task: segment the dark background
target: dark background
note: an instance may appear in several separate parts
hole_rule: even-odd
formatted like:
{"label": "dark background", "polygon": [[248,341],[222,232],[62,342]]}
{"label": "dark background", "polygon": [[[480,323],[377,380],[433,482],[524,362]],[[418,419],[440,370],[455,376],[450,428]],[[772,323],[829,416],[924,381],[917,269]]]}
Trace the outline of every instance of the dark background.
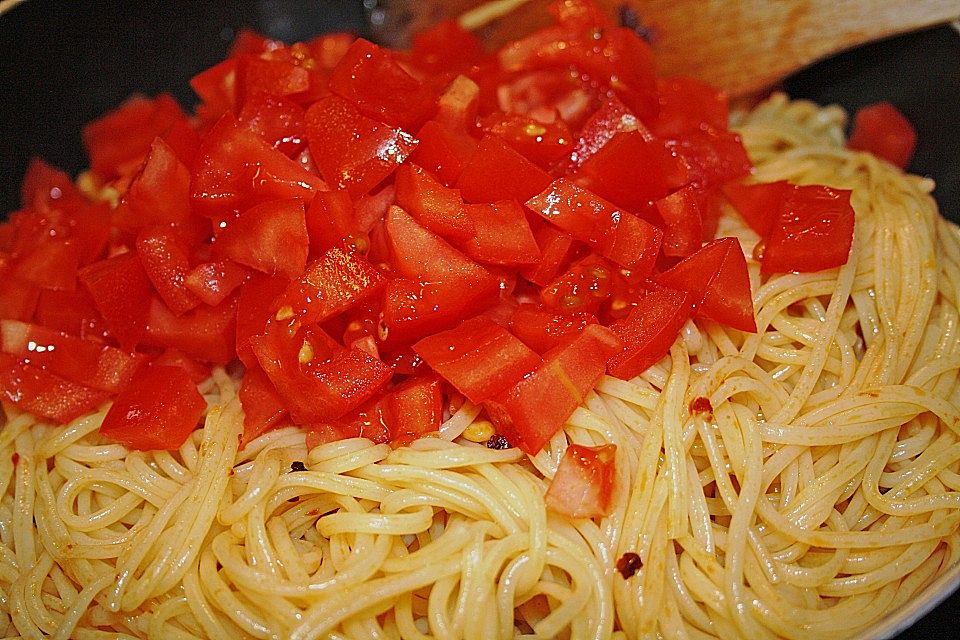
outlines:
{"label": "dark background", "polygon": [[[19,184],[30,156],[37,155],[75,175],[86,166],[79,132],[84,124],[117,105],[134,91],[151,95],[170,91],[185,107],[192,107],[196,100],[186,82],[191,76],[223,59],[238,28],[246,26],[287,42],[303,40],[323,31],[346,30],[369,36],[362,0],[275,0],[202,2],[117,0],[88,2],[29,0],[0,17],[0,215],[19,207]],[[879,100],[891,101],[907,115],[918,131],[919,143],[910,171],[936,179],[936,197],[945,216],[957,221],[960,213],[960,34],[947,26],[870,45],[825,61],[787,80],[784,87],[793,97],[806,97],[821,103],[837,103],[851,111]],[[906,640],[945,640],[959,637],[960,595],[955,595],[899,638]]]}

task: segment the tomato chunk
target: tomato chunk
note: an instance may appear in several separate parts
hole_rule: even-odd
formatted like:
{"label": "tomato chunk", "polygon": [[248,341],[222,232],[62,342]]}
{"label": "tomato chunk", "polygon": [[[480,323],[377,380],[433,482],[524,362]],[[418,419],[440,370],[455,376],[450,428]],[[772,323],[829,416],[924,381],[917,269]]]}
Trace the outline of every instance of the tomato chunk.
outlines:
{"label": "tomato chunk", "polygon": [[110,332],[124,349],[133,349],[143,336],[146,329],[146,323],[153,289],[140,261],[135,253],[125,253],[92,264],[79,271],[79,278],[90,294],[94,305],[102,317]]}
{"label": "tomato chunk", "polygon": [[512,199],[489,204],[464,204],[464,213],[474,230],[474,235],[461,245],[467,255],[477,261],[498,265],[523,265],[536,263],[541,256],[534,236],[520,204]]}
{"label": "tomato chunk", "polygon": [[538,353],[544,353],[578,336],[587,325],[597,323],[597,318],[589,312],[558,313],[542,305],[533,303],[521,303],[513,312],[509,321],[509,328],[512,333]]}
{"label": "tomato chunk", "polygon": [[698,316],[704,317],[746,332],[756,332],[756,327],[749,276],[744,255],[737,238],[725,237],[712,241],[668,270],[656,276],[656,281],[663,286],[689,292],[693,297],[692,302]]}
{"label": "tomato chunk", "polygon": [[562,459],[545,495],[546,506],[553,511],[572,519],[605,517],[610,514],[616,473],[615,461],[616,445],[609,444],[596,447],[575,444],[571,444],[566,450]]}
{"label": "tomato chunk", "polygon": [[364,259],[333,247],[310,264],[296,280],[291,283],[277,302],[278,314],[294,316],[304,323],[321,322],[332,316],[345,311],[358,301],[377,292],[383,280],[381,273]]}
{"label": "tomato chunk", "polygon": [[143,368],[133,379],[127,389],[119,394],[105,416],[99,431],[105,438],[137,450],[173,450],[179,448],[198,424],[206,409],[206,403],[187,372],[179,367],[152,365]]}
{"label": "tomato chunk", "polygon": [[621,340],[625,346],[621,352],[612,356],[606,364],[610,375],[626,380],[632,379],[663,358],[669,351],[692,311],[691,302],[692,295],[684,291],[662,288],[649,293],[634,306],[626,317],[613,322],[609,327]]}
{"label": "tomato chunk", "polygon": [[480,142],[476,151],[464,167],[457,183],[464,199],[469,202],[480,203],[514,199],[523,202],[546,188],[551,181],[550,175],[510,147],[498,136],[486,135]]}
{"label": "tomato chunk", "polygon": [[6,353],[0,353],[0,391],[4,400],[13,404],[22,410],[64,424],[93,411],[109,397],[109,393],[67,380],[47,370],[42,366],[25,361]]}
{"label": "tomato chunk", "polygon": [[190,268],[190,259],[188,247],[169,227],[147,227],[139,234],[136,243],[138,256],[147,276],[166,304],[178,315],[195,307],[201,302],[186,286],[186,276]]}
{"label": "tomato chunk", "polygon": [[442,420],[442,384],[438,376],[426,375],[409,379],[393,389],[387,397],[388,424],[392,441],[412,440],[421,435],[435,431],[439,428]]}
{"label": "tomato chunk", "polygon": [[414,344],[413,348],[430,366],[473,402],[480,403],[507,389],[523,377],[538,368],[543,361],[537,354],[505,329],[488,318],[481,316],[462,322],[457,328],[427,337]]}
{"label": "tomato chunk", "polygon": [[303,203],[300,199],[283,200],[263,202],[244,211],[217,234],[216,243],[219,252],[238,263],[266,273],[283,275],[292,278],[304,271],[309,251],[309,238],[306,225]]}
{"label": "tomato chunk", "polygon": [[152,346],[177,349],[204,362],[223,364],[230,362],[235,356],[236,315],[237,297],[229,298],[216,307],[201,305],[178,317],[159,299],[155,297],[149,301],[149,313],[146,324],[146,332],[143,342]]}
{"label": "tomato chunk", "polygon": [[855,219],[855,214],[850,202],[850,191],[834,189],[819,185],[792,186],[793,187],[766,239],[760,271],[764,274],[798,271],[809,272],[832,268],[846,263],[852,244]]}
{"label": "tomato chunk", "polygon": [[473,221],[464,208],[463,200],[459,191],[446,187],[424,169],[414,164],[408,163],[399,169],[396,176],[396,203],[412,216],[417,222],[431,231],[453,242],[468,241],[476,232]]}
{"label": "tomato chunk", "polygon": [[792,189],[790,184],[784,180],[771,183],[749,184],[743,184],[732,182],[723,185],[722,190],[724,195],[748,224],[754,230],[762,237],[766,237],[777,220]]}
{"label": "tomato chunk", "polygon": [[247,366],[238,394],[244,413],[244,427],[242,439],[242,445],[247,443],[278,425],[287,412],[282,400],[270,380],[259,366]]}
{"label": "tomato chunk", "polygon": [[907,118],[889,102],[881,102],[860,108],[854,116],[853,130],[848,141],[848,148],[867,151],[901,168],[906,168],[912,158],[916,143],[916,132]]}

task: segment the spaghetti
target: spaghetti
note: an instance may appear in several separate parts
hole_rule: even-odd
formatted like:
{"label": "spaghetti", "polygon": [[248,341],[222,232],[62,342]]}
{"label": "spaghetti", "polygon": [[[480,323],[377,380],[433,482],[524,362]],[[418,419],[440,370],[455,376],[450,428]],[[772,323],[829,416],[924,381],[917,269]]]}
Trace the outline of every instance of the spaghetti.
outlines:
{"label": "spaghetti", "polygon": [[[707,322],[689,322],[668,357],[631,382],[606,377],[538,456],[485,448],[458,437],[478,412],[468,403],[444,425],[440,435],[396,450],[358,438],[307,449],[299,428],[273,430],[238,450],[242,421],[236,381],[220,370],[204,385],[207,418],[177,452],[132,452],[96,434],[105,410],[56,428],[7,406],[8,422],[0,437],[0,626],[5,637],[43,638],[509,638],[513,637],[636,638],[655,633],[666,638],[832,638],[860,633],[919,593],[957,559],[960,525],[960,310],[960,231],[937,215],[929,180],[903,175],[872,156],[843,149],[842,112],[776,96],[738,123],[762,182],[781,179],[852,189],[857,219],[854,247],[847,265],[829,271],[775,276],[761,284],[758,264],[750,262],[759,333],[748,335]],[[543,495],[568,443],[618,445],[612,514],[604,519],[568,521],[546,510]],[[748,256],[758,237],[730,210],[717,233],[739,237]]]}

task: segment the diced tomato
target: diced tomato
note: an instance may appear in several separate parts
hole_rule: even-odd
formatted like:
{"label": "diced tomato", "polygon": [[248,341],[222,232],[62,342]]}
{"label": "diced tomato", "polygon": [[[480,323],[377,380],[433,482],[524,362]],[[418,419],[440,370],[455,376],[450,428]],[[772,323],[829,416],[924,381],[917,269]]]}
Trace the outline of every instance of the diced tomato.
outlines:
{"label": "diced tomato", "polygon": [[210,377],[212,368],[209,364],[201,362],[187,354],[177,349],[172,348],[168,348],[150,361],[150,365],[158,365],[178,367],[186,371],[191,380],[196,384],[200,384]]}
{"label": "diced tomato", "polygon": [[30,362],[72,382],[96,389],[114,393],[125,387],[137,369],[147,360],[147,356],[121,350],[93,339],[83,339],[40,326],[11,320],[0,320],[0,346],[3,352]]}
{"label": "diced tomato", "polygon": [[346,310],[358,301],[377,293],[384,279],[378,270],[361,257],[346,253],[342,249],[333,248],[311,263],[299,277],[291,283],[277,301],[278,313],[294,317],[306,324],[317,323]]}
{"label": "diced tomato", "polygon": [[205,262],[197,264],[186,275],[184,281],[186,288],[202,302],[210,306],[218,305],[247,280],[250,274],[246,268],[230,260],[218,260],[213,262]]}
{"label": "diced tomato", "polygon": [[123,198],[124,208],[118,209],[114,221],[124,229],[130,230],[155,224],[185,224],[191,215],[190,200],[190,174],[188,169],[163,139],[157,138],[152,143],[145,163],[130,185]]}
{"label": "diced tomato", "polygon": [[167,94],[162,94],[153,99],[137,96],[130,98],[116,109],[87,125],[83,131],[83,140],[88,152],[92,170],[105,181],[136,170],[156,137],[165,134],[175,122],[185,120],[186,116],[172,97]]}
{"label": "diced tomato", "polygon": [[551,181],[551,177],[543,170],[511,148],[498,136],[486,135],[480,142],[476,151],[464,167],[456,185],[460,190],[464,200],[475,203],[490,202],[513,199],[524,202],[547,187]]}
{"label": "diced tomato", "polygon": [[238,263],[269,274],[282,274],[292,279],[304,271],[309,251],[309,238],[306,225],[303,203],[299,198],[264,202],[245,210],[217,233],[215,246],[222,255]]}
{"label": "diced tomato", "polygon": [[792,190],[791,185],[784,180],[771,183],[745,184],[734,182],[725,183],[721,188],[724,195],[748,224],[752,228],[762,237],[766,237],[779,217],[784,205]]}
{"label": "diced tomato", "polygon": [[369,250],[367,236],[358,223],[354,214],[354,207],[348,192],[341,190],[320,191],[314,197],[305,213],[307,230],[309,235],[311,254],[320,255],[327,250],[336,247],[351,253],[357,252],[363,255]]}
{"label": "diced tomato", "polygon": [[265,201],[295,198],[310,199],[316,191],[326,188],[323,181],[271,146],[252,131],[240,125],[232,115],[226,113],[206,135],[198,152],[197,165],[191,180],[192,202],[199,210],[214,217],[228,217],[241,210]]}
{"label": "diced tomato", "polygon": [[145,332],[153,289],[137,255],[131,252],[115,256],[84,267],[79,273],[80,282],[85,286],[111,334],[124,349],[132,350],[141,339]]}
{"label": "diced tomato", "polygon": [[304,93],[310,89],[310,76],[307,69],[279,56],[262,56],[258,54],[243,54],[236,57],[235,81],[236,99],[237,104],[243,104],[252,96],[259,94],[267,94],[280,97]]}
{"label": "diced tomato", "polygon": [[543,305],[552,311],[565,314],[585,312],[598,313],[601,304],[615,292],[616,269],[605,260],[593,254],[589,254],[574,264],[554,281],[543,287],[540,292],[540,299]]}
{"label": "diced tomato", "polygon": [[534,233],[541,255],[540,261],[534,266],[521,269],[521,273],[529,282],[543,286],[553,281],[568,265],[575,257],[580,247],[576,246],[571,236],[552,225],[545,224],[536,229]]}
{"label": "diced tomato", "polygon": [[467,241],[476,234],[473,220],[464,208],[463,200],[458,190],[447,188],[428,172],[415,164],[407,163],[399,169],[396,175],[396,202],[421,225],[452,242],[460,242]]}
{"label": "diced tomato", "polygon": [[316,424],[308,426],[307,443],[308,449],[329,439],[338,440],[349,438],[366,438],[377,444],[384,444],[391,441],[391,429],[387,403],[387,398],[379,398],[375,397],[330,424]]}
{"label": "diced tomato", "polygon": [[692,186],[686,186],[656,201],[655,206],[664,223],[663,232],[662,253],[667,256],[683,257],[691,254],[700,248],[704,234],[698,195]]}
{"label": "diced tomato", "polygon": [[438,98],[436,112],[432,120],[436,123],[451,130],[465,133],[474,131],[476,127],[479,104],[480,90],[478,85],[472,80],[462,75],[457,75]]}
{"label": "diced tomato", "polygon": [[40,240],[30,251],[11,264],[11,275],[43,289],[71,291],[76,287],[77,272],[80,261],[80,251],[75,241],[51,238]]}
{"label": "diced tomato", "polygon": [[739,134],[706,126],[685,131],[681,134],[667,141],[667,147],[682,158],[689,167],[689,183],[698,188],[710,188],[749,175],[752,169],[752,165],[744,148]]}
{"label": "diced tomato", "polygon": [[613,96],[605,100],[601,106],[593,113],[583,126],[570,156],[571,169],[575,170],[590,158],[620,132],[640,131],[644,139],[652,141],[653,137],[631,111],[617,97]]}
{"label": "diced tomato", "polygon": [[850,192],[819,185],[793,186],[776,222],[772,225],[765,241],[761,269],[762,274],[793,272],[809,272],[832,268],[845,264],[848,259],[853,237],[855,217],[854,211],[850,203]]}
{"label": "diced tomato", "polygon": [[381,340],[387,343],[391,348],[407,344],[418,339],[455,326],[464,319],[493,305],[498,297],[496,287],[465,285],[460,282],[434,282],[394,278],[385,282],[379,331]]}
{"label": "diced tomato", "polygon": [[478,142],[464,131],[452,129],[433,120],[426,122],[417,134],[419,144],[411,156],[411,160],[435,173],[442,183],[447,186],[455,185],[463,172],[464,168],[476,152]]}
{"label": "diced tomato", "polygon": [[481,127],[486,133],[500,137],[512,148],[543,169],[548,170],[570,155],[573,145],[573,136],[566,123],[562,120],[558,119],[551,123],[540,122],[528,116],[498,112],[491,114],[483,118],[480,123]]}
{"label": "diced tomato", "polygon": [[415,64],[421,68],[433,71],[447,71],[451,69],[465,69],[481,59],[483,52],[481,43],[478,38],[452,20],[441,20],[428,29],[414,34],[412,41],[411,53]]}
{"label": "diced tomato", "polygon": [[198,424],[206,409],[206,402],[185,370],[177,367],[151,365],[140,370],[126,389],[118,395],[100,426],[100,434],[107,439],[137,450],[173,450],[179,448]]}
{"label": "diced tomato", "polygon": [[201,302],[186,286],[186,276],[190,269],[190,259],[188,246],[168,227],[154,227],[144,228],[139,234],[136,243],[138,256],[146,274],[156,290],[167,305],[175,314],[179,315],[197,306]]}
{"label": "diced tomato", "polygon": [[311,154],[325,180],[333,187],[347,190],[354,198],[370,191],[394,171],[415,149],[418,141],[401,129],[390,126],[362,115],[352,103],[338,96],[331,96],[313,104],[307,111],[307,136]]}
{"label": "diced tomato", "polygon": [[239,121],[257,134],[268,143],[289,157],[293,157],[302,150],[306,143],[305,124],[305,110],[293,101],[269,93],[257,92],[246,97],[238,116]]}
{"label": "diced tomato", "polygon": [[518,381],[538,368],[543,362],[542,358],[504,328],[485,317],[480,316],[464,321],[454,329],[438,333],[423,339],[416,343],[413,348],[433,370],[437,372],[473,402],[480,403],[508,389]]}
{"label": "diced tomato", "polygon": [[426,87],[407,73],[393,58],[393,54],[362,38],[354,41],[330,76],[329,87],[331,91],[350,102],[369,118],[408,130],[414,130],[426,119],[433,107],[434,97]]}
{"label": "diced tomato", "polygon": [[284,46],[282,42],[268,38],[248,28],[241,28],[237,33],[230,47],[228,54],[229,59],[248,54],[259,54],[277,49]]}
{"label": "diced tomato", "polygon": [[466,255],[480,262],[497,265],[527,265],[536,263],[541,257],[540,251],[523,209],[515,200],[505,200],[490,204],[466,204],[463,209],[466,218],[474,230],[474,235],[461,245]]}
{"label": "diced tomato", "polygon": [[214,123],[225,113],[234,109],[235,100],[236,58],[230,58],[213,66],[192,77],[188,83],[201,100],[201,104],[197,107],[197,112],[204,123]]}
{"label": "diced tomato", "polygon": [[544,354],[544,363],[537,370],[494,398],[487,400],[484,405],[498,432],[512,444],[532,455],[537,453],[566,422],[576,408],[603,375],[608,357],[621,350],[622,344],[613,332],[599,324],[590,324],[574,340]]}
{"label": "diced tomato", "polygon": [[662,288],[649,293],[634,306],[627,317],[614,321],[609,328],[623,341],[624,349],[610,358],[606,366],[610,375],[626,380],[632,379],[663,358],[669,351],[692,311],[691,302],[692,295],[684,291]]}
{"label": "diced tomato", "polygon": [[426,375],[409,379],[393,389],[387,397],[386,404],[391,440],[411,440],[418,436],[436,431],[442,422],[442,383],[436,376]]}
{"label": "diced tomato", "polygon": [[668,270],[656,276],[656,281],[663,286],[689,292],[692,296],[692,303],[698,315],[746,332],[756,332],[756,327],[749,276],[744,255],[737,238],[725,237],[712,241]]}
{"label": "diced tomato", "polygon": [[148,299],[149,308],[144,343],[158,347],[178,349],[202,361],[220,364],[226,364],[235,357],[236,315],[237,297],[229,298],[216,307],[201,305],[178,317],[159,298]]}
{"label": "diced tomato", "polygon": [[262,332],[268,320],[275,315],[279,306],[277,302],[289,285],[289,280],[280,276],[268,276],[264,274],[256,273],[251,276],[250,280],[239,289],[236,318],[236,345],[237,355],[249,368],[257,362],[249,346],[249,338]]}
{"label": "diced tomato", "polygon": [[[102,338],[106,337],[106,327],[88,291],[82,286],[71,292],[47,290],[40,292],[39,298],[36,302],[34,321],[46,327],[77,336]],[[5,294],[0,290],[0,301],[5,300]],[[4,281],[0,278],[0,288]]]}
{"label": "diced tomato", "polygon": [[282,400],[270,380],[259,366],[247,366],[238,395],[244,411],[244,427],[241,446],[249,442],[278,425],[287,412]]}
{"label": "diced tomato", "polygon": [[71,201],[83,198],[69,176],[63,171],[51,166],[41,159],[34,156],[29,162],[23,180],[20,193],[22,205],[25,209],[38,208],[45,206],[54,206],[61,201]]}
{"label": "diced tomato", "polygon": [[713,87],[696,79],[680,76],[673,76],[657,80],[659,107],[658,117],[651,124],[654,133],[661,138],[668,138],[679,135],[683,132],[700,128],[705,125],[721,131],[727,128],[729,115],[727,98],[724,93]]}
{"label": "diced tomato", "polygon": [[627,268],[648,273],[652,270],[658,253],[663,234],[659,229],[568,180],[561,178],[550,184],[548,188],[526,202],[526,206],[551,223],[594,248],[600,254]]}
{"label": "diced tomato", "polygon": [[616,445],[610,444],[594,447],[572,444],[567,448],[545,495],[545,503],[548,508],[557,513],[572,519],[598,518],[610,515],[616,475],[615,459]]}
{"label": "diced tomato", "polygon": [[848,148],[867,151],[901,168],[906,168],[912,158],[916,143],[916,132],[907,118],[889,102],[881,102],[860,108],[854,116],[853,128],[848,141]]}
{"label": "diced tomato", "polygon": [[643,131],[634,130],[616,134],[579,166],[575,180],[598,195],[635,213],[647,206],[651,201],[661,198],[690,181],[687,164],[659,140],[649,140]]}
{"label": "diced tomato", "polygon": [[509,322],[509,330],[518,338],[535,351],[542,354],[578,336],[587,325],[597,323],[597,318],[592,314],[586,312],[558,313],[539,304],[533,303],[522,303],[513,312]]}
{"label": "diced tomato", "polygon": [[339,63],[356,37],[354,33],[340,32],[333,32],[320,35],[310,40],[307,45],[314,61],[323,70],[330,71]]}
{"label": "diced tomato", "polygon": [[7,318],[19,320],[29,320],[33,317],[41,292],[40,288],[32,284],[6,274],[0,277],[0,318]]}
{"label": "diced tomato", "polygon": [[46,370],[41,366],[33,364],[6,353],[0,353],[0,393],[3,399],[13,404],[22,410],[64,424],[93,411],[110,396],[107,392],[69,381]]}

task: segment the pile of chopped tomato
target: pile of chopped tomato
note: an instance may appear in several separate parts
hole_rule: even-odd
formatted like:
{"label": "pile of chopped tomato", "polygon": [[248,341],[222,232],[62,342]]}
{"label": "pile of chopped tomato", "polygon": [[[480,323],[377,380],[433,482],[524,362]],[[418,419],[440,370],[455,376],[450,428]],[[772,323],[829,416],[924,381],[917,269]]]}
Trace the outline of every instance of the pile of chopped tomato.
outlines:
{"label": "pile of chopped tomato", "polygon": [[691,78],[656,78],[649,45],[629,29],[618,27],[586,0],[567,0],[554,4],[555,24],[492,53],[452,22],[417,37],[410,52],[395,52],[340,33],[289,46],[244,31],[226,60],[191,79],[202,103],[190,117],[168,96],[132,98],[83,130],[91,168],[82,193],[64,173],[34,160],[23,183],[23,206],[0,227],[0,388],[6,401],[51,421],[68,422],[113,399],[102,435],[137,449],[177,448],[201,419],[205,405],[195,385],[219,365],[240,376],[245,442],[280,424],[301,425],[316,443],[354,436],[402,444],[437,429],[445,413],[467,401],[481,405],[497,429],[496,439],[534,454],[558,431],[605,372],[631,379],[664,356],[688,318],[706,319],[749,333],[756,329],[746,260],[737,239],[714,238],[721,202],[729,198],[764,238],[762,273],[829,268],[845,262],[854,223],[847,193],[820,187],[740,184],[752,169],[739,137],[728,129],[725,95]]}

